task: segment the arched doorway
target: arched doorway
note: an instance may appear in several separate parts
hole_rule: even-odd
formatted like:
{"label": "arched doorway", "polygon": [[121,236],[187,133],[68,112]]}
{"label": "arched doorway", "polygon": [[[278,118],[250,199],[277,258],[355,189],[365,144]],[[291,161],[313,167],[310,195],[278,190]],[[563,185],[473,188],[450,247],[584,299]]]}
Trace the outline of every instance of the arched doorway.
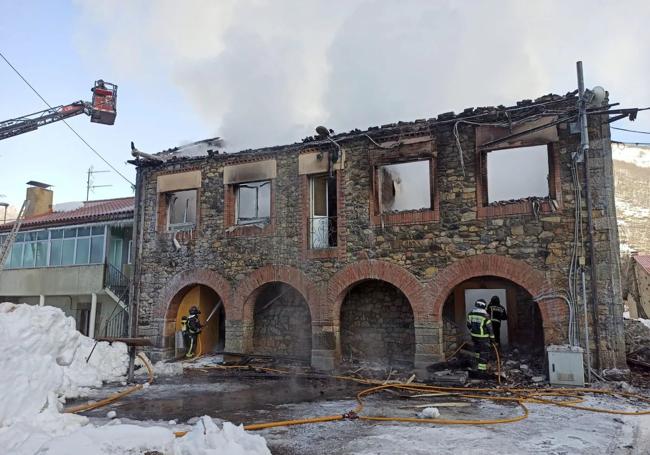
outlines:
{"label": "arched doorway", "polygon": [[466,315],[473,307],[475,301],[480,298],[489,302],[493,296],[497,296],[502,306],[506,308],[508,320],[501,325],[501,351],[508,352],[515,349],[538,360],[542,360],[544,355],[544,331],[542,317],[537,303],[533,301],[533,296],[521,286],[507,279],[493,276],[479,276],[461,282],[452,289],[445,302],[442,313],[443,325],[443,349],[446,357],[457,349],[463,341],[468,341],[470,337],[466,325]]}
{"label": "arched doorway", "polygon": [[[188,316],[191,306],[197,306],[200,311],[199,320],[204,326],[198,338],[196,355],[209,354],[215,352],[223,351],[225,344],[225,313],[224,306],[218,294],[208,286],[200,285],[196,284],[188,287],[181,291],[182,295],[175,320],[175,332],[181,331],[181,320],[183,316]],[[177,349],[176,355],[182,354],[183,350]]]}
{"label": "arched doorway", "polygon": [[247,305],[251,305],[253,312],[252,316],[253,324],[252,353],[288,358],[309,363],[311,359],[312,341],[311,318],[310,309],[303,295],[291,285],[281,282],[271,282],[265,284],[252,293],[248,300]]}
{"label": "arched doorway", "polygon": [[340,337],[341,359],[343,363],[369,362],[391,367],[411,369],[414,365],[415,341],[414,315],[409,300],[402,291],[392,284],[381,280],[369,279],[360,282],[350,287],[340,307]]}

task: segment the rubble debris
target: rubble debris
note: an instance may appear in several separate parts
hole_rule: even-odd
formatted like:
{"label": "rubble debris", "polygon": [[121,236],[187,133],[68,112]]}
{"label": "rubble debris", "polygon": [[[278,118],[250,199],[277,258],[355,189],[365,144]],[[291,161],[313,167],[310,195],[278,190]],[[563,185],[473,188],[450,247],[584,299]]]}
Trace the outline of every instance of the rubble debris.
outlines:
{"label": "rubble debris", "polygon": [[605,380],[612,381],[624,381],[629,380],[630,374],[630,369],[604,369],[601,375]]}

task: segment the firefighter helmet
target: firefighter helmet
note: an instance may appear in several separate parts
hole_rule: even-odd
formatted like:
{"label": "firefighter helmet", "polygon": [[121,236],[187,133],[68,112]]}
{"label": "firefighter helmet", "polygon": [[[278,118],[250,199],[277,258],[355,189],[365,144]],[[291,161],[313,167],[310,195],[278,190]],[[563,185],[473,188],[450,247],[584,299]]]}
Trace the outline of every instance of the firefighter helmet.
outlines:
{"label": "firefighter helmet", "polygon": [[481,309],[486,309],[487,305],[486,301],[483,299],[477,299],[475,303],[475,307]]}
{"label": "firefighter helmet", "polygon": [[193,315],[197,315],[201,313],[197,306],[192,306],[189,311],[190,314]]}

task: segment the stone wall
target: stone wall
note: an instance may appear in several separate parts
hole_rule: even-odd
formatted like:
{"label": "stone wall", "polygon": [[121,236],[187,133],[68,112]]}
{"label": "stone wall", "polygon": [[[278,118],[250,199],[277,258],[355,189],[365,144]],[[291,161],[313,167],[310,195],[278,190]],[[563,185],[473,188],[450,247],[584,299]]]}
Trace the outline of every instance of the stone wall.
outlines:
{"label": "stone wall", "polygon": [[356,361],[363,360],[395,366],[399,365],[412,367],[415,350],[415,337],[413,313],[409,303],[404,294],[392,285],[379,281],[370,281],[359,284],[352,288],[345,299],[341,308],[341,350],[344,361]]}
{"label": "stone wall", "polygon": [[[458,116],[444,113],[435,119],[387,125],[366,131],[373,141],[357,131],[336,137],[345,152],[341,170],[337,170],[337,248],[321,251],[310,250],[306,241],[309,204],[307,177],[299,174],[299,155],[310,152],[333,150],[329,141],[315,141],[230,154],[213,153],[206,157],[175,158],[163,163],[139,162],[138,170],[143,198],[138,205],[145,211],[137,224],[143,240],[135,278],[139,334],[153,339],[152,356],[169,357],[170,335],[166,328],[174,310],[174,296],[194,278],[213,288],[224,301],[226,313],[226,350],[248,350],[252,348],[253,314],[245,305],[251,292],[269,282],[279,281],[292,285],[304,296],[312,316],[312,362],[329,369],[340,360],[340,308],[347,291],[360,281],[377,278],[396,286],[407,298],[413,311],[416,367],[440,358],[443,354],[442,307],[454,286],[470,278],[487,274],[512,281],[533,295],[550,290],[560,292],[565,288],[573,237],[575,202],[569,165],[580,138],[570,132],[568,122],[557,125],[559,140],[550,145],[556,201],[542,200],[536,211],[532,200],[517,201],[490,208],[483,207],[480,178],[482,154],[476,150],[476,126],[458,121],[470,115],[474,122],[517,121],[548,109],[573,110],[576,99],[547,96],[534,102],[522,102],[506,116],[500,108],[469,109]],[[600,356],[604,366],[623,365],[622,311],[611,161],[607,127],[594,118],[590,128],[594,225]],[[272,181],[272,218],[268,227],[231,227],[223,214],[232,210],[228,187],[223,180],[225,166],[275,159],[278,174]],[[377,169],[382,164],[423,159],[432,160],[431,207],[421,210],[383,214],[376,211]],[[156,183],[159,175],[199,169],[202,175],[198,206],[199,222],[194,230],[176,235],[181,249],[174,248],[172,234],[159,227],[160,207]],[[546,344],[566,342],[567,309],[562,300],[545,300],[540,307]],[[463,149],[462,163],[454,130]]]}
{"label": "stone wall", "polygon": [[253,338],[253,353],[293,357],[309,361],[311,357],[311,319],[308,306],[299,292],[289,286],[284,285],[270,284],[261,291],[255,302]]}

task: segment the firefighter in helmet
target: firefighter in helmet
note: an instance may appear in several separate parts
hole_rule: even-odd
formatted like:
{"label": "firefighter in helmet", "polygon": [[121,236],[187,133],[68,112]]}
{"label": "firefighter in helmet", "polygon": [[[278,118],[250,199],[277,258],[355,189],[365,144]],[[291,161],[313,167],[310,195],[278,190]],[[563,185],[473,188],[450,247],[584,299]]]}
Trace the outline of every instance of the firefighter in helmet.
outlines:
{"label": "firefighter in helmet", "polygon": [[500,330],[502,321],[507,321],[507,313],[505,308],[501,305],[499,297],[495,295],[491,298],[490,302],[487,307],[487,311],[491,320],[494,334],[495,336],[495,342],[497,346],[500,346]]}
{"label": "firefighter in helmet", "polygon": [[187,348],[186,357],[189,358],[194,357],[196,352],[196,348],[198,336],[203,326],[200,322],[198,316],[201,312],[199,310],[196,306],[192,306],[189,311],[189,316],[187,317],[187,321],[186,325],[187,329],[187,337],[189,341],[189,344],[187,344]]}
{"label": "firefighter in helmet", "polygon": [[487,302],[482,299],[478,299],[475,303],[475,307],[467,316],[467,326],[470,331],[474,347],[476,362],[475,366],[479,373],[484,373],[487,371],[487,363],[490,350],[490,343],[494,341],[494,334],[491,320],[486,310]]}

